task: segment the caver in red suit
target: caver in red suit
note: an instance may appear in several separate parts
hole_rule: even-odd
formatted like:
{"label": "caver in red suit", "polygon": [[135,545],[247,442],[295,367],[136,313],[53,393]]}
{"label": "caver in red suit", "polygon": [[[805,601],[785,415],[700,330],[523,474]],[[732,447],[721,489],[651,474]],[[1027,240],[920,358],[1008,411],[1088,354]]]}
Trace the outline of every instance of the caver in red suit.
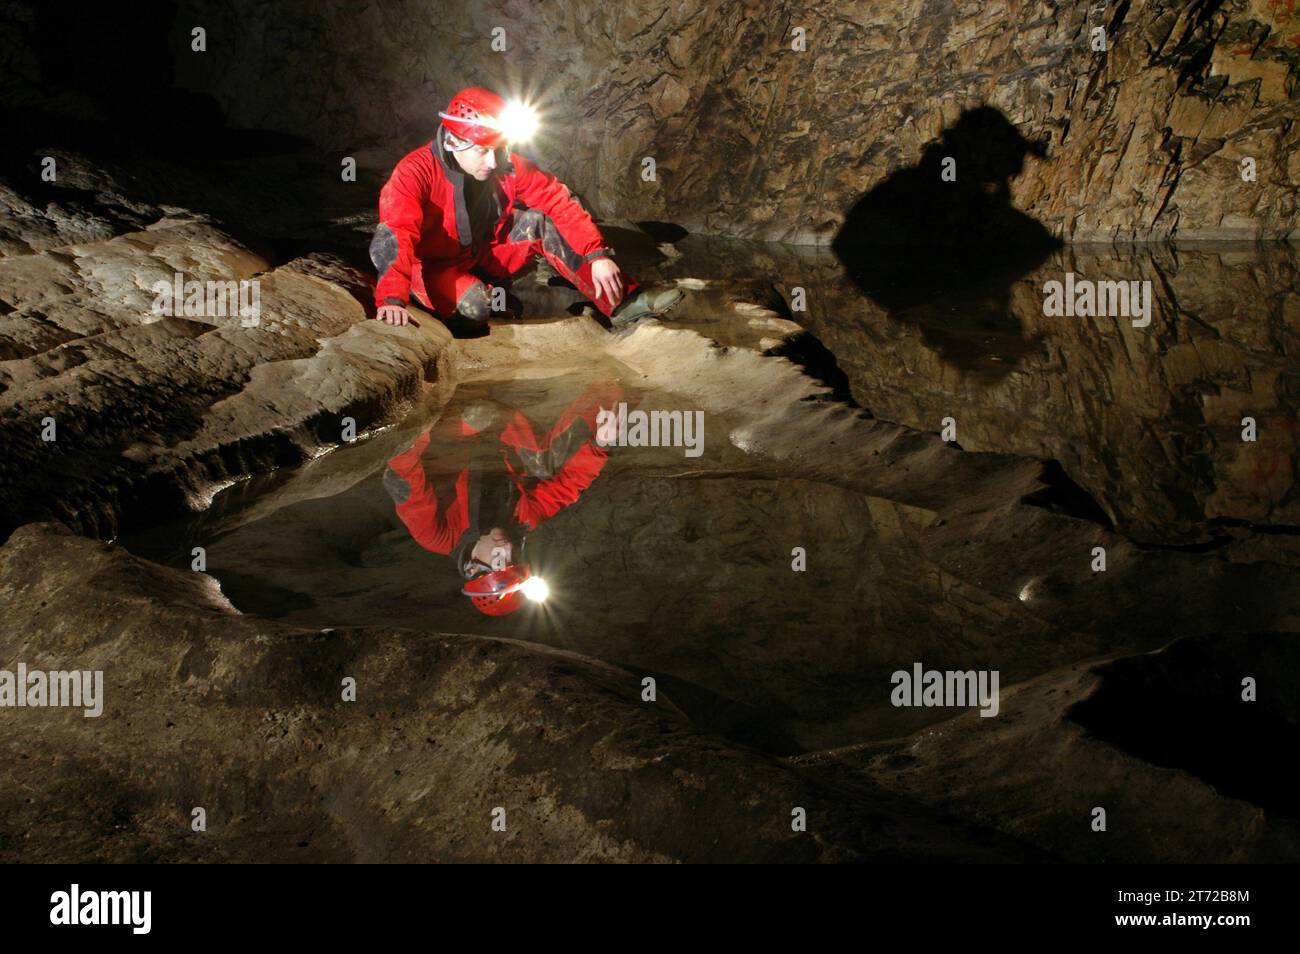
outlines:
{"label": "caver in red suit", "polygon": [[623,393],[612,376],[589,385],[550,428],[540,433],[522,412],[482,402],[445,414],[436,426],[422,433],[410,449],[389,460],[383,484],[413,539],[428,551],[452,556],[458,569],[480,536],[495,527],[501,527],[518,543],[524,535],[572,504],[603,470],[610,452],[595,442],[600,408],[613,409]]}
{"label": "caver in red suit", "polygon": [[[502,135],[485,133],[472,119],[503,104],[499,96],[477,87],[456,94],[434,140],[401,158],[379,196],[379,223],[369,250],[379,276],[375,296],[377,307],[418,303],[445,320],[455,313],[483,322],[492,313],[488,285],[500,284],[523,269],[539,254],[608,317],[616,306],[606,294],[598,297],[590,275],[594,259],[614,256],[594,222],[562,182],[508,148]],[[449,127],[456,135],[497,149],[497,170],[483,182],[465,174],[447,149],[446,136]],[[624,301],[630,300],[640,284],[623,272]]]}

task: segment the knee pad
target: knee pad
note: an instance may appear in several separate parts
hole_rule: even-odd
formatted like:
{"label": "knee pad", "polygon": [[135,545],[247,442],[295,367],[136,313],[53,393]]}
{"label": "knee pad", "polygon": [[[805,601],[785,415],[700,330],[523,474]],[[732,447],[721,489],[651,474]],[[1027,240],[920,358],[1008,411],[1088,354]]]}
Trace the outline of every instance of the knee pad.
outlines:
{"label": "knee pad", "polygon": [[457,312],[464,317],[474,321],[486,321],[490,314],[490,301],[486,285],[480,281],[475,281],[462,295],[457,304]]}
{"label": "knee pad", "polygon": [[370,258],[378,274],[381,279],[398,256],[398,243],[395,235],[387,225],[381,222],[377,227],[369,247]]}
{"label": "knee pad", "polygon": [[461,413],[461,422],[472,431],[477,432],[482,431],[496,423],[501,415],[497,404],[484,401],[477,401],[463,409]]}
{"label": "knee pad", "polygon": [[551,218],[536,208],[516,211],[509,237],[511,241],[540,241],[544,250],[562,261],[575,274],[583,266],[583,260],[566,241]]}
{"label": "knee pad", "polygon": [[552,221],[544,213],[537,209],[520,209],[515,212],[509,236],[509,241],[535,241],[543,237],[546,225]]}

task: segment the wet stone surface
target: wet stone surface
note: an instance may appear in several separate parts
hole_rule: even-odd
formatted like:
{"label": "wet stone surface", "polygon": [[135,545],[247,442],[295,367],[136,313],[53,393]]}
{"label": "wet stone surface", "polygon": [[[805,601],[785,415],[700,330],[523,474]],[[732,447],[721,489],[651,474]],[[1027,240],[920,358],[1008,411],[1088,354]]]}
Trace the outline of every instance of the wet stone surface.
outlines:
{"label": "wet stone surface", "polygon": [[[688,290],[669,318],[614,335],[543,268],[512,283],[524,315],[472,338],[427,316],[407,329],[367,321],[369,198],[331,188],[280,193],[275,177],[322,182],[287,151],[278,163],[233,156],[222,174],[262,169],[252,193],[155,161],[147,193],[79,153],[59,153],[74,189],[12,189],[15,226],[0,243],[0,408],[7,450],[0,472],[0,590],[11,618],[0,651],[39,665],[72,658],[110,671],[103,728],[26,711],[2,744],[0,856],[115,860],[856,859],[1295,860],[1300,840],[1287,791],[1237,758],[1233,734],[1253,734],[1247,762],[1293,744],[1294,636],[1300,629],[1295,340],[1300,314],[1295,248],[1195,245],[1125,249],[998,244],[977,252],[882,252],[858,235],[818,249],[704,238],[666,224],[602,223],[630,273]],[[442,434],[417,456],[428,474],[450,480],[466,465],[466,443],[438,430],[470,420],[479,475],[500,487],[507,463],[542,484],[587,438],[548,434],[594,386],[606,402],[703,416],[703,449],[613,446],[606,464],[528,537],[528,554],[553,587],[547,604],[494,620],[472,610],[449,557],[421,546],[402,517],[386,469],[428,430]],[[229,273],[263,281],[263,324],[151,317],[148,284],[179,269],[200,280]],[[891,702],[893,672],[996,669],[1002,686],[998,716]],[[1152,283],[1153,321],[1044,315],[1044,285],[1067,276]],[[510,802],[544,838],[497,843],[473,827],[480,806]],[[1079,838],[1078,814],[1107,799],[1136,835],[1120,844]],[[176,806],[204,801],[225,823],[205,844],[184,840]],[[820,821],[817,842],[792,838],[789,805],[810,805]],[[1258,708],[1240,710],[1240,679],[1261,675]],[[337,699],[345,675],[366,687],[354,711]],[[54,410],[62,437],[50,448],[35,425]],[[1168,716],[1158,730],[1139,721],[1151,704]],[[70,783],[88,792],[83,805],[58,800]],[[1244,416],[1257,421],[1258,441],[1240,440]],[[206,574],[192,571],[193,547],[206,548]],[[660,686],[655,703],[640,698],[647,675]],[[1182,715],[1198,744],[1175,736]],[[55,758],[21,759],[32,743]]]}
{"label": "wet stone surface", "polygon": [[[683,388],[671,391],[611,356],[590,355],[579,370],[563,363],[525,366],[509,379],[492,378],[490,368],[455,388],[445,406],[419,408],[403,423],[379,436],[362,461],[360,446],[337,451],[332,466],[350,471],[350,484],[249,516],[247,494],[186,527],[155,531],[182,567],[193,544],[206,547],[207,569],[243,612],[314,628],[379,625],[516,638],[573,651],[658,678],[665,693],[701,727],[779,755],[905,734],[953,715],[949,709],[893,706],[890,676],[918,661],[937,669],[998,669],[1006,685],[1106,652],[1151,649],[1179,635],[1226,627],[1294,625],[1297,570],[1284,564],[1224,561],[1219,554],[1145,549],[1110,542],[1103,521],[995,497],[974,487],[922,505],[872,491],[852,452],[873,424],[862,414],[839,441],[845,453],[743,449],[756,408],[744,405],[719,415]],[[506,480],[505,466],[526,467],[500,432],[518,414],[537,437],[545,435],[594,389],[635,409],[698,413],[705,429],[698,458],[682,447],[616,447],[589,486],[528,536],[526,555],[552,587],[548,602],[503,619],[484,618],[462,594],[451,558],[420,546],[399,516],[384,473],[423,433],[465,420],[494,422],[472,442],[485,480]],[[433,439],[420,455],[422,472],[448,486],[467,462],[463,437]],[[1091,548],[1071,539],[1079,534],[1111,547],[1112,568],[1105,574],[1090,571]],[[809,552],[806,572],[793,570],[795,546]],[[1010,505],[993,527],[970,531]],[[148,540],[126,544],[149,554]]]}

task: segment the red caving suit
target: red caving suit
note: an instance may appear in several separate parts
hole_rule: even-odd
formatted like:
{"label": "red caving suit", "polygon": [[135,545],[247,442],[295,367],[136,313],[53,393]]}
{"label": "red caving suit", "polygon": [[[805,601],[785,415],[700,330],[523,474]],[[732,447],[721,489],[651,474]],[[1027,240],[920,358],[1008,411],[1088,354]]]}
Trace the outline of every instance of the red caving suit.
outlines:
{"label": "red caving suit", "polygon": [[[613,409],[623,393],[612,377],[607,377],[590,385],[540,438],[523,412],[515,411],[478,430],[469,421],[470,414],[446,413],[436,426],[423,432],[410,449],[390,459],[383,484],[396,506],[396,513],[419,545],[435,553],[451,555],[453,551],[470,545],[497,524],[515,534],[532,530],[574,502],[602,471],[610,453],[595,442],[600,408]],[[503,463],[507,504],[491,512],[481,512],[480,499],[485,483],[502,480],[495,470]]]}
{"label": "red caving suit", "polygon": [[[482,183],[464,173],[442,146],[445,130],[440,127],[436,139],[402,157],[380,193],[379,224],[369,250],[379,276],[375,294],[376,305],[407,305],[412,298],[443,319],[450,318],[467,294],[482,296],[484,287],[478,275],[497,282],[509,279],[539,254],[607,316],[614,309],[606,296],[596,297],[590,269],[594,259],[614,256],[594,222],[564,184],[519,154],[500,149],[495,173]],[[629,299],[640,284],[623,272],[624,300]]]}

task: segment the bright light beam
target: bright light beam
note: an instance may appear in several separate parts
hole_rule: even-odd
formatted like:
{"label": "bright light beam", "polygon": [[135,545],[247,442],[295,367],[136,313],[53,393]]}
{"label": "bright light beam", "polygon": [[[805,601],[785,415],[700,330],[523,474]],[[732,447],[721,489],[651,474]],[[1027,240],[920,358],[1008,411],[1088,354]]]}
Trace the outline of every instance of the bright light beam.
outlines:
{"label": "bright light beam", "polygon": [[509,142],[527,142],[538,132],[539,120],[536,111],[520,100],[509,100],[497,120],[498,127]]}
{"label": "bright light beam", "polygon": [[540,603],[545,601],[549,595],[549,586],[541,577],[531,577],[522,584],[521,588],[524,595],[527,599]]}

